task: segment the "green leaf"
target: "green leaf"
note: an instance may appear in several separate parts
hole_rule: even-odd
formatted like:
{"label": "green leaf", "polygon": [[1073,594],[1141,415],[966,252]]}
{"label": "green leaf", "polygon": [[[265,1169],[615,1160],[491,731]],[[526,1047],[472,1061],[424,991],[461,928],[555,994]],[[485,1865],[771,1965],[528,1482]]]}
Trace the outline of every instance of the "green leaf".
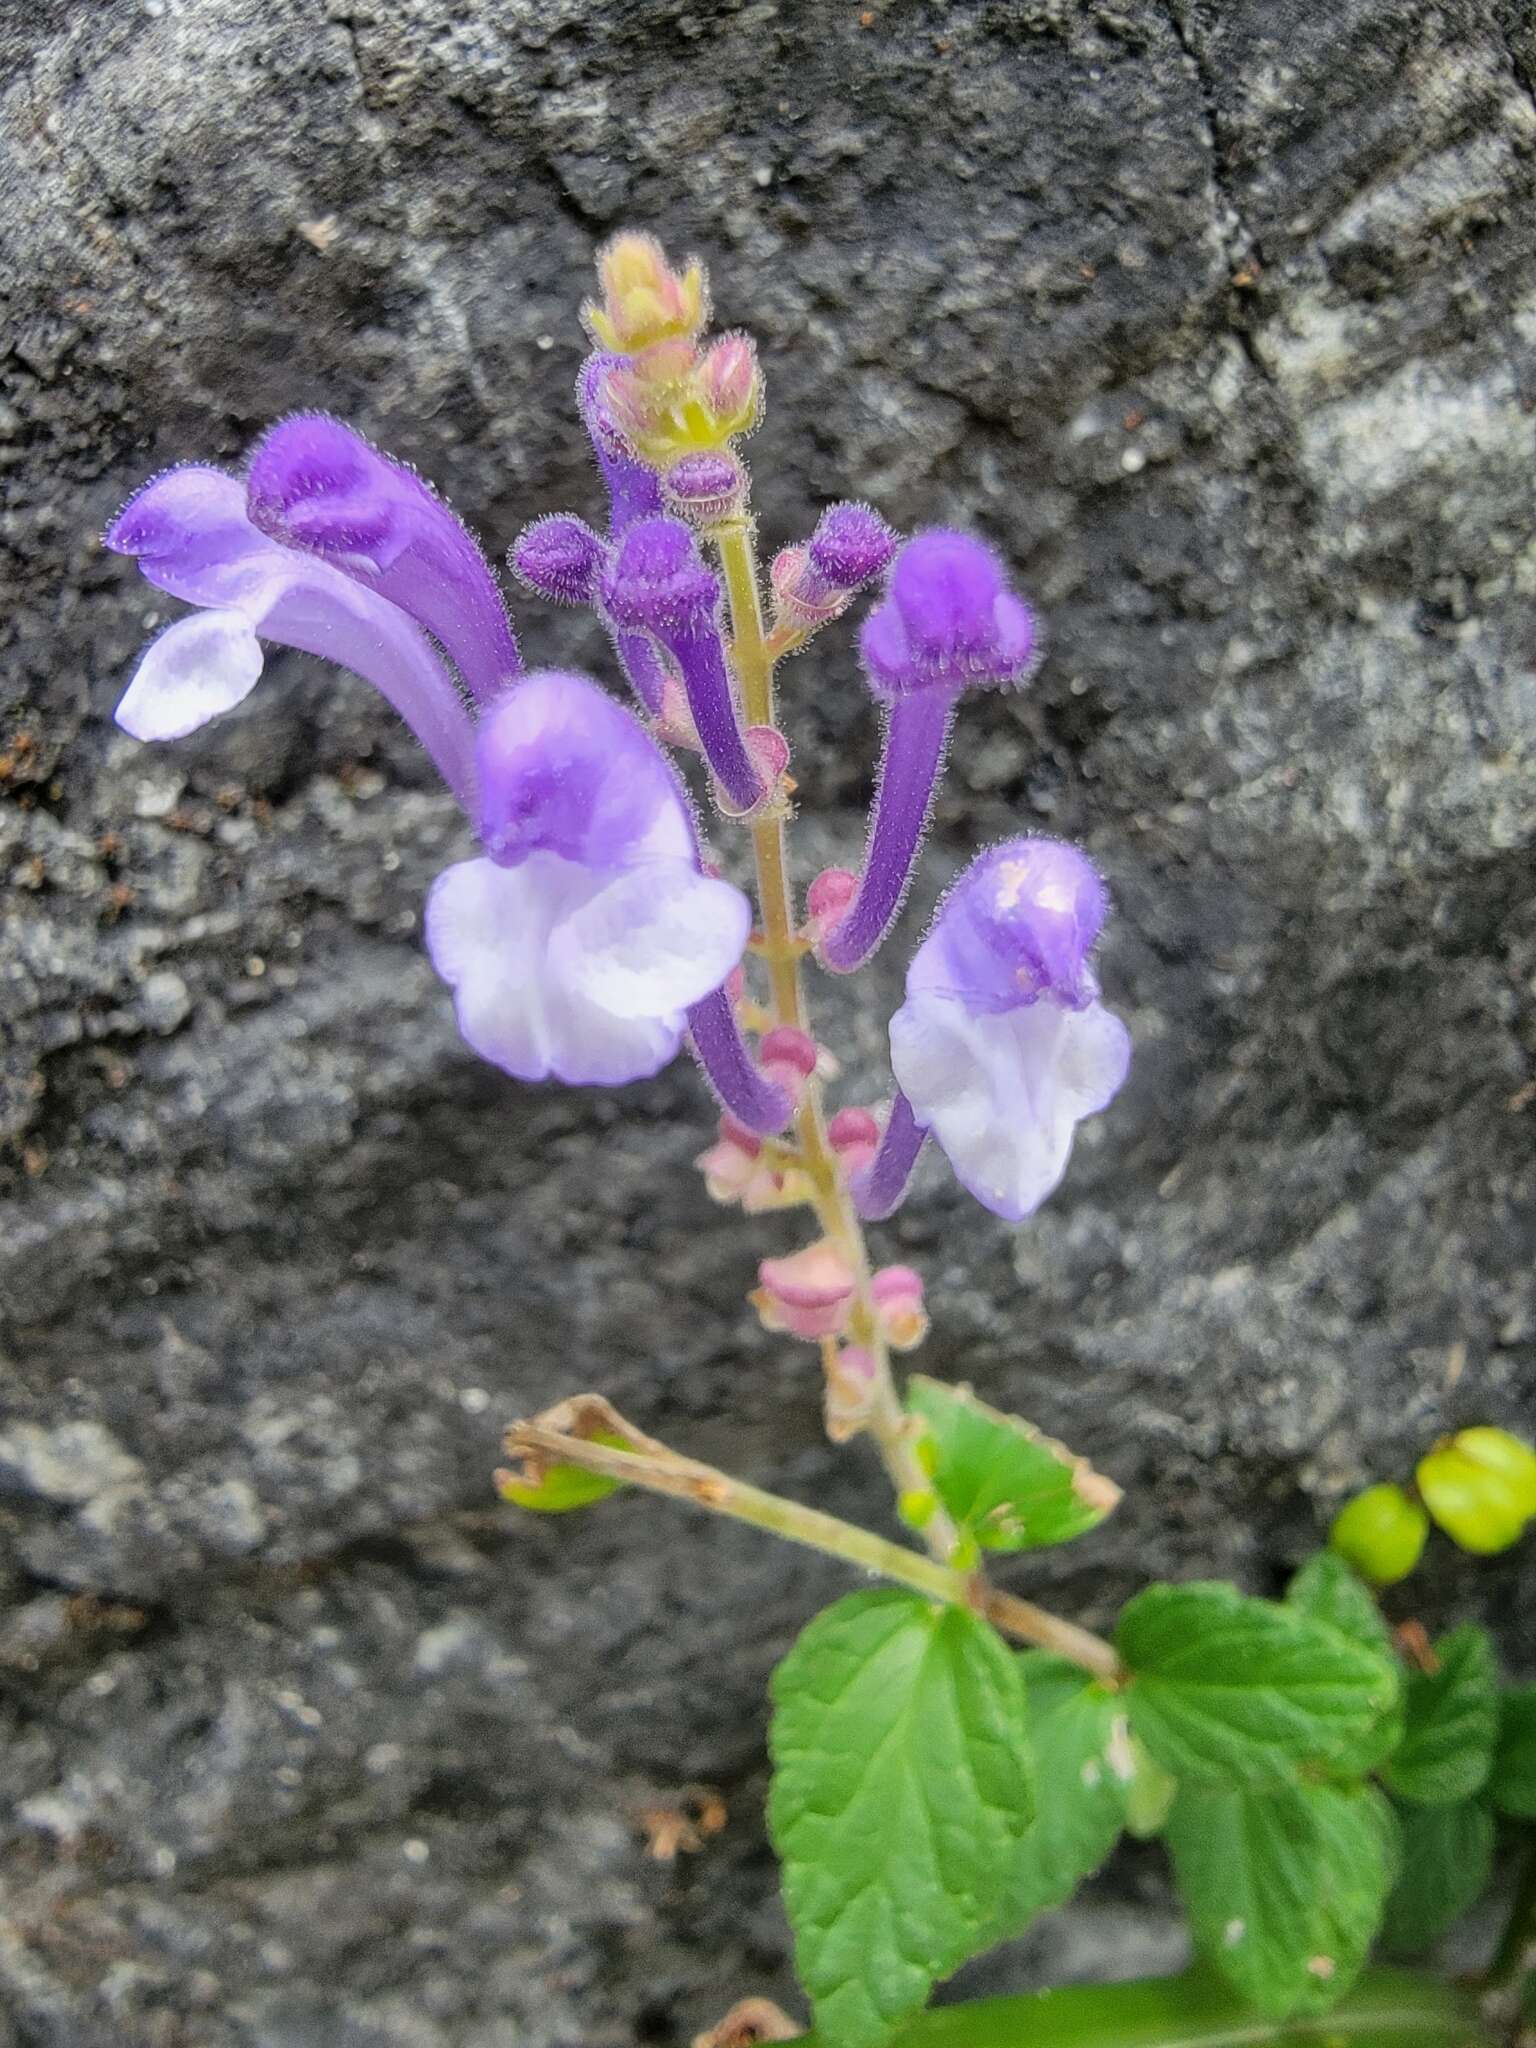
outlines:
{"label": "green leaf", "polygon": [[1122,1610],[1116,1642],[1135,1679],[1125,1694],[1133,1728],[1158,1761],[1182,1781],[1248,1784],[1286,1775],[1297,1763],[1327,1761],[1362,1743],[1397,1697],[1398,1677],[1387,1657],[1291,1607],[1243,1596],[1224,1582],[1149,1587]]}
{"label": "green leaf", "polygon": [[1374,1787],[1296,1782],[1223,1789],[1185,1785],[1176,1800],[1165,1832],[1199,1950],[1263,2013],[1273,2018],[1324,2012],[1349,1989],[1363,1964],[1396,1872],[1395,1824],[1388,1802]]}
{"label": "green leaf", "polygon": [[1500,1729],[1491,1786],[1494,1801],[1502,1811],[1516,1818],[1536,1819],[1536,1684],[1508,1689],[1501,1698]]}
{"label": "green leaf", "polygon": [[1403,1806],[1398,1809],[1403,1851],[1400,1874],[1387,1902],[1382,1936],[1389,1953],[1414,1956],[1430,1946],[1480,1895],[1491,1874],[1495,1834],[1492,1814],[1480,1799],[1439,1806]]}
{"label": "green leaf", "polygon": [[1034,1813],[1022,1664],[984,1622],[957,1607],[937,1608],[916,1595],[892,1589],[849,1595],[812,1621],[774,1675],[769,1825],[780,1860],[799,1977],[815,2003],[818,2028],[836,2048],[876,2048],[924,2002],[931,1986],[984,1944],[1003,1905],[1015,1854]]}
{"label": "green leaf", "polygon": [[1425,1805],[1453,1804],[1477,1793],[1490,1775],[1499,1724],[1498,1678],[1495,1651],[1486,1631],[1470,1623],[1441,1638],[1434,1647],[1438,1670],[1433,1674],[1411,1672],[1406,1686],[1404,1738],[1383,1773],[1384,1780],[1398,1798]]}
{"label": "green leaf", "polygon": [[[1343,1558],[1328,1550],[1316,1554],[1292,1577],[1284,1602],[1308,1619],[1331,1626],[1369,1650],[1382,1655],[1397,1668],[1395,1644],[1389,1626],[1369,1588]],[[1400,1696],[1395,1698],[1358,1740],[1348,1743],[1329,1760],[1333,1771],[1349,1777],[1363,1776],[1379,1767],[1401,1742],[1405,1726]]]}
{"label": "green leaf", "polygon": [[1133,1732],[1129,1735],[1134,1774],[1126,1789],[1126,1830],[1138,1840],[1152,1840],[1162,1833],[1178,1789],[1177,1780],[1156,1761],[1138,1736]]}
{"label": "green leaf", "polygon": [[1066,1902],[1080,1881],[1106,1860],[1123,1826],[1127,1783],[1135,1768],[1125,1716],[1117,1699],[1076,1666],[1043,1652],[1028,1652],[1019,1659],[1025,1674],[1029,1726],[1036,1771],[1036,1819],[1015,1853],[1009,1870],[1006,1897],[989,1940],[1003,1940],[1018,1935],[1039,1914]]}
{"label": "green leaf", "polygon": [[1285,1603],[1310,1619],[1331,1626],[1367,1648],[1391,1656],[1394,1649],[1391,1630],[1372,1593],[1356,1573],[1339,1555],[1321,1550],[1295,1573],[1286,1591]]}
{"label": "green leaf", "polygon": [[977,1400],[968,1387],[955,1387],[915,1375],[908,1385],[907,1406],[925,1427],[918,1453],[931,1468],[935,1488],[958,1526],[987,1550],[1018,1551],[1063,1543],[1095,1527],[1119,1503],[1119,1489],[1079,1458],[1020,1419],[1002,1414]]}

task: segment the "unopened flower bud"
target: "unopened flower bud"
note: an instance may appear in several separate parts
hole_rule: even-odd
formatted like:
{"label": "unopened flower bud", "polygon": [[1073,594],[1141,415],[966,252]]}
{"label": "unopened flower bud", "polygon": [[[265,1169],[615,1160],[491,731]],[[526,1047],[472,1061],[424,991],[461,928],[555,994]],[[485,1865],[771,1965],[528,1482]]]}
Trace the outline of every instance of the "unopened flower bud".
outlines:
{"label": "unopened flower bud", "polygon": [[509,557],[515,573],[538,593],[560,604],[593,603],[609,552],[605,543],[585,522],[571,514],[554,514],[532,523],[516,541]]}
{"label": "unopened flower bud", "polygon": [[893,1265],[877,1271],[873,1277],[871,1290],[880,1329],[890,1347],[899,1351],[911,1350],[921,1344],[930,1326],[924,1307],[924,1284],[920,1275],[909,1266]]}
{"label": "unopened flower bud", "polygon": [[1397,1485],[1381,1484],[1366,1489],[1341,1508],[1330,1529],[1329,1546],[1371,1584],[1383,1587],[1398,1583],[1413,1571],[1425,1547],[1429,1523],[1423,1507]]}
{"label": "unopened flower bud", "polygon": [[698,526],[710,527],[740,510],[744,501],[746,481],[741,465],[727,451],[717,450],[684,455],[664,476],[664,494],[670,509]]}
{"label": "unopened flower bud", "polygon": [[723,437],[749,432],[760,412],[761,392],[755,345],[745,333],[728,333],[718,338],[704,354],[701,369],[702,395]]}
{"label": "unopened flower bud", "polygon": [[766,1033],[760,1042],[758,1050],[759,1063],[764,1074],[786,1090],[796,1100],[816,1068],[818,1055],[815,1041],[805,1032],[795,1027],[780,1026]]}
{"label": "unopened flower bud", "polygon": [[646,234],[624,233],[611,240],[599,254],[598,267],[603,296],[601,304],[590,302],[582,309],[588,327],[601,347],[623,354],[635,354],[671,338],[697,336],[707,318],[705,276],[702,265],[693,260],[682,275],[672,269],[659,242]]}
{"label": "unopened flower bud", "polygon": [[759,1267],[760,1288],[750,1297],[765,1327],[812,1341],[841,1334],[847,1322],[855,1291],[855,1277],[844,1255],[825,1239],[785,1258],[763,1260]]}
{"label": "unopened flower bud", "polygon": [[1526,1462],[1532,1455],[1520,1441],[1499,1430],[1480,1429],[1464,1432],[1434,1447],[1418,1465],[1416,1479],[1423,1501],[1433,1519],[1459,1547],[1474,1554],[1491,1555],[1509,1548],[1519,1537],[1532,1517],[1536,1476]]}
{"label": "unopened flower bud", "polygon": [[830,1120],[828,1127],[828,1139],[846,1174],[850,1178],[868,1165],[878,1149],[881,1134],[879,1122],[872,1112],[862,1107],[849,1107],[838,1111]]}
{"label": "unopened flower bud", "polygon": [[898,536],[869,506],[847,501],[832,506],[822,513],[805,551],[812,567],[830,588],[850,592],[884,572],[895,552]]}

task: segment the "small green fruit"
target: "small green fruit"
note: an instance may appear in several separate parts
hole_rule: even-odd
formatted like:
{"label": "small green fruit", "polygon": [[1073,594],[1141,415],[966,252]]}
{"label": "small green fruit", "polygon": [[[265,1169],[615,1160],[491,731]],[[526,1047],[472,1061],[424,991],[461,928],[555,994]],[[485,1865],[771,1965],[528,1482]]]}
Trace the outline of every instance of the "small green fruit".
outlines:
{"label": "small green fruit", "polygon": [[1536,1517],[1536,1450],[1516,1436],[1499,1428],[1480,1426],[1461,1431],[1453,1440],[1455,1447],[1478,1464],[1508,1480],[1526,1517]]}
{"label": "small green fruit", "polygon": [[[1436,1445],[1420,1462],[1416,1475],[1419,1491],[1433,1519],[1460,1548],[1477,1555],[1493,1555],[1510,1547],[1519,1537],[1531,1516],[1529,1485],[1523,1473],[1503,1470],[1464,1448],[1461,1436]],[[1475,1436],[1503,1436],[1501,1431],[1463,1433]]]}
{"label": "small green fruit", "polygon": [[1334,1520],[1329,1534],[1329,1546],[1372,1585],[1389,1586],[1407,1577],[1419,1562],[1428,1534],[1429,1521],[1424,1509],[1395,1484],[1373,1485],[1345,1504]]}

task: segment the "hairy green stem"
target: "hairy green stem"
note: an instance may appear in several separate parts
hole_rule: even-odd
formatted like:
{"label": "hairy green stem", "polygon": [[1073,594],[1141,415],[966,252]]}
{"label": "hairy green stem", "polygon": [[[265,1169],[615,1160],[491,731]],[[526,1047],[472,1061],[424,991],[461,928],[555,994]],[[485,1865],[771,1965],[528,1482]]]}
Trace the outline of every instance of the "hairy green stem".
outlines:
{"label": "hairy green stem", "polygon": [[[851,1335],[873,1358],[875,1370],[868,1425],[897,1494],[928,1490],[927,1475],[918,1463],[873,1300],[871,1265],[861,1224],[828,1141],[818,1085],[813,1076],[797,1109],[795,1126],[801,1157],[823,1229],[844,1254],[854,1276],[856,1300]],[[764,633],[754,527],[745,511],[712,529],[725,583],[732,633],[731,662],[745,719],[750,726],[774,723],[774,657]],[[763,936],[761,951],[769,971],[775,1023],[808,1030],[809,1016],[800,976],[800,955],[788,861],[787,822],[773,805],[751,825]],[[922,1532],[931,1554],[942,1563],[953,1552],[958,1535],[948,1515],[941,1509],[931,1515]]]}

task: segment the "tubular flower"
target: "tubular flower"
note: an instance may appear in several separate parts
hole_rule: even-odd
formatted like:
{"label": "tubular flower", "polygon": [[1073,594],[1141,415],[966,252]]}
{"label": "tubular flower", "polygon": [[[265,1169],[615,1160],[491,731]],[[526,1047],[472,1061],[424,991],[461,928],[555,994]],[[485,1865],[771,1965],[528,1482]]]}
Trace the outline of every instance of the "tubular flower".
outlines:
{"label": "tubular flower", "polygon": [[644,633],[660,644],[680,672],[693,725],[706,758],[728,806],[738,814],[754,810],[771,795],[786,757],[781,736],[768,730],[742,731],[730,683],[720,625],[720,583],[702,559],[695,536],[681,520],[658,516],[638,521],[626,531],[601,582],[604,607],[620,631]]}
{"label": "tubular flower", "polygon": [[871,956],[893,921],[906,889],[947,747],[955,706],[967,688],[1023,684],[1033,668],[1037,635],[1033,612],[1005,588],[1002,565],[991,548],[970,536],[935,528],[917,535],[895,557],[885,600],[864,622],[861,650],[869,688],[887,710],[878,785],[857,894],[821,942],[821,959],[832,971],[851,972]]}
{"label": "tubular flower", "polygon": [[477,739],[481,857],[451,866],[433,885],[426,911],[427,950],[454,994],[461,1034],[478,1053],[520,1079],[612,1084],[653,1074],[676,1055],[691,1011],[720,988],[740,960],[750,925],[750,908],[738,889],[701,873],[695,835],[682,788],[664,756],[632,715],[581,676],[543,671],[503,697],[483,719]]}
{"label": "tubular flower", "polygon": [[909,1170],[924,1132],[934,1136],[963,1185],[994,1213],[1015,1222],[1035,1211],[1065,1173],[1077,1122],[1107,1106],[1125,1079],[1131,1050],[1127,1030],[1102,1004],[1089,959],[1108,907],[1103,883],[1084,854],[1058,841],[1025,838],[1006,843],[979,857],[951,891],[907,972],[907,999],[889,1026],[892,1063],[900,1091],[881,1149],[857,1190],[865,1213],[889,1213],[900,1197],[900,1168]]}
{"label": "tubular flower", "polygon": [[325,415],[307,413],[278,423],[258,442],[248,463],[247,498],[251,522],[281,544],[316,555],[401,609],[442,643],[474,698],[486,702],[523,669],[501,594],[489,564],[463,524],[414,472],[378,452],[352,429]]}
{"label": "tubular flower", "polygon": [[240,480],[211,466],[185,465],[160,475],[131,497],[103,536],[109,549],[134,557],[147,582],[202,609],[166,628],[147,648],[114,714],[122,728],[141,741],[181,738],[245,699],[262,673],[264,640],[326,658],[374,683],[411,727],[460,801],[469,807],[474,797],[473,728],[453,678],[425,633],[401,607],[322,557],[280,543],[254,525]]}

